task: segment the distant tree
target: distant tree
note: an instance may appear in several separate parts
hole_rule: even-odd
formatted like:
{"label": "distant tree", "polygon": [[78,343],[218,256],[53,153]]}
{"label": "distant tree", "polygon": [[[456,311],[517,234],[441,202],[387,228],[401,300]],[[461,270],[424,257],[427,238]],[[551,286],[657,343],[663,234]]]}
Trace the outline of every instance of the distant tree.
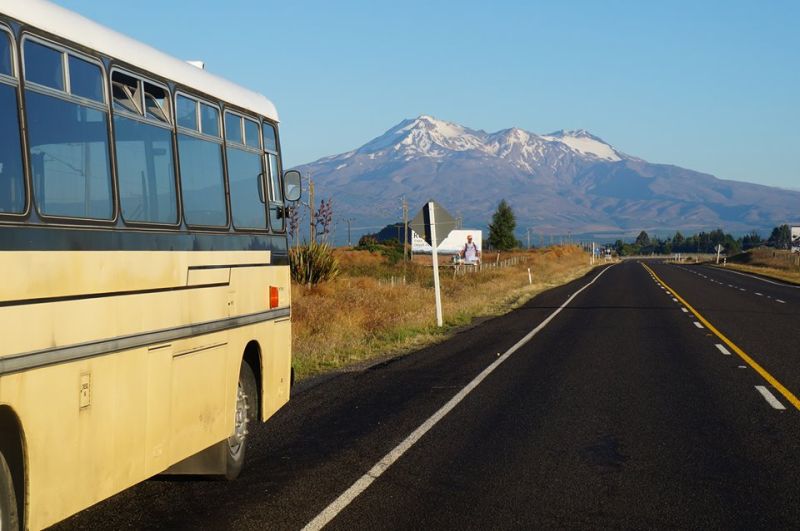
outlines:
{"label": "distant tree", "polygon": [[517,246],[517,241],[514,232],[516,225],[515,215],[507,202],[503,198],[500,202],[492,218],[492,223],[489,224],[489,231],[488,240],[492,248],[499,250],[510,250]]}
{"label": "distant tree", "polygon": [[362,250],[369,250],[371,251],[377,248],[378,241],[375,234],[365,234],[360,237],[358,242],[357,249]]}
{"label": "distant tree", "polygon": [[762,245],[763,241],[760,235],[757,230],[753,230],[742,238],[742,249],[747,250]]}
{"label": "distant tree", "polygon": [[676,232],[672,239],[672,250],[677,252],[684,251],[685,239],[680,231],[676,231]]}
{"label": "distant tree", "polygon": [[712,249],[715,251],[717,246],[723,244],[726,240],[726,236],[724,232],[723,232],[721,228],[717,228],[717,229],[713,231],[709,234],[709,238]]}
{"label": "distant tree", "polygon": [[740,253],[742,249],[741,241],[734,239],[732,235],[726,234],[723,242],[722,242],[726,255],[731,256]]}
{"label": "distant tree", "polygon": [[642,230],[637,237],[634,243],[640,247],[649,247],[651,244],[650,239],[646,231]]}
{"label": "distant tree", "polygon": [[637,255],[641,253],[641,247],[634,244],[630,244],[624,243],[621,250],[619,253],[620,256],[632,256]]}
{"label": "distant tree", "polygon": [[705,232],[700,232],[697,236],[698,252],[704,252],[706,253],[711,252],[711,239],[709,234]]}
{"label": "distant tree", "polygon": [[789,249],[791,245],[791,228],[786,224],[773,228],[767,244],[778,249]]}

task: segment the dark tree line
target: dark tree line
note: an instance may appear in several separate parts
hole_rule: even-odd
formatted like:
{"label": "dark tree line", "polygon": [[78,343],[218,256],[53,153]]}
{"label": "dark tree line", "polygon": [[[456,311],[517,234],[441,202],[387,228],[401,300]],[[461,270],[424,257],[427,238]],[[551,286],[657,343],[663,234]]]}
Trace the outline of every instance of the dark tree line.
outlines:
{"label": "dark tree line", "polygon": [[671,237],[663,238],[650,238],[646,231],[641,231],[633,243],[626,243],[618,239],[613,245],[618,254],[624,256],[637,255],[685,253],[710,253],[715,252],[716,247],[721,244],[725,253],[731,255],[759,246],[766,245],[781,249],[788,249],[791,244],[791,231],[788,225],[784,224],[773,229],[769,238],[765,241],[755,229],[744,236],[737,238],[719,228],[710,232],[703,232],[685,237],[679,230]]}

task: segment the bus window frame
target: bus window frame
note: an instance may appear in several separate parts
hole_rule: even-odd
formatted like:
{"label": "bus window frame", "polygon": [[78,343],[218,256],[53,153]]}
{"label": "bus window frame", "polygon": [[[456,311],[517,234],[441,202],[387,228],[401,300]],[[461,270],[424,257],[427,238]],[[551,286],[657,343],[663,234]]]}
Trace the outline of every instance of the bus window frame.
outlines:
{"label": "bus window frame", "polygon": [[[264,205],[265,219],[265,228],[237,228],[233,222],[232,202],[230,196],[230,185],[229,178],[227,149],[230,147],[254,154],[258,154],[261,167],[261,172],[259,176],[263,192],[267,197],[269,184],[266,180],[266,173],[268,170],[265,166],[262,135],[260,127],[262,119],[261,116],[244,112],[233,107],[229,107],[225,105],[221,119],[224,143],[226,185],[228,188],[228,195],[230,206],[230,225],[233,230],[238,233],[254,233],[263,234],[272,232],[271,227],[269,211],[269,198],[265,197]],[[227,130],[225,118],[225,114],[230,114],[241,118],[241,131],[243,143],[234,142],[227,139]],[[246,145],[247,140],[244,120],[249,120],[255,122],[258,128],[259,146],[258,148]]]}
{"label": "bus window frame", "polygon": [[10,43],[11,63],[11,75],[0,74],[0,82],[13,87],[17,97],[17,125],[19,133],[20,152],[23,176],[24,207],[22,212],[6,212],[0,213],[0,220],[14,221],[18,222],[26,219],[30,216],[32,209],[31,186],[29,180],[27,144],[27,138],[24,131],[23,93],[21,75],[21,55],[16,37],[10,26],[0,20],[0,31],[6,34]]}
{"label": "bus window frame", "polygon": [[[111,122],[113,118],[111,111],[108,71],[101,59],[82,52],[66,44],[46,38],[27,30],[21,33],[19,41],[20,87],[20,97],[24,127],[25,164],[28,177],[28,189],[31,206],[29,214],[34,211],[42,222],[48,223],[113,227],[119,223],[120,213],[116,176],[116,165]],[[57,98],[70,103],[86,106],[106,113],[107,156],[109,164],[112,216],[108,219],[56,216],[43,213],[36,202],[32,184],[33,175],[30,166],[30,145],[26,98],[24,92],[29,89],[44,95]],[[64,80],[64,91],[27,81],[25,75],[24,45],[29,40],[54,49],[62,53],[62,65]],[[70,94],[69,67],[69,55],[99,66],[103,87],[104,103],[94,100]]]}
{"label": "bus window frame", "polygon": [[[210,99],[196,94],[176,85],[172,98],[172,105],[174,117],[174,125],[175,135],[177,176],[179,184],[182,184],[181,178],[178,134],[185,134],[201,140],[213,141],[219,144],[221,151],[224,196],[226,208],[226,225],[213,226],[190,224],[185,221],[182,194],[180,199],[181,203],[181,218],[190,232],[194,230],[217,232],[230,232],[233,226],[229,184],[224,121],[224,110],[219,100]],[[177,122],[177,99],[179,95],[194,101],[198,127],[198,131],[180,126]],[[200,102],[218,110],[219,114],[219,136],[213,136],[202,133],[202,125],[200,113]]]}
{"label": "bus window frame", "polygon": [[[265,167],[265,173],[271,171],[268,161],[269,154],[276,157],[280,183],[281,187],[281,193],[282,201],[278,204],[281,204],[285,211],[288,207],[285,197],[285,188],[283,176],[283,171],[282,160],[280,152],[280,133],[277,123],[262,117],[259,130],[262,138],[261,144],[262,146],[262,162]],[[263,137],[263,128],[265,124],[271,126],[275,133],[276,151],[266,149]],[[283,230],[275,230],[271,225],[271,215],[267,216],[270,218],[270,228],[272,233],[279,234],[286,234],[288,229],[286,220],[284,220],[283,226]],[[272,181],[271,175],[268,184],[270,191],[272,188]],[[267,202],[268,214],[269,214],[269,205],[272,201],[268,199]]]}
{"label": "bus window frame", "polygon": [[[178,163],[177,128],[174,102],[175,95],[168,85],[149,76],[123,66],[115,64],[108,69],[108,87],[111,87],[112,77],[115,72],[134,78],[143,85],[140,98],[143,114],[137,114],[127,110],[114,109],[113,100],[113,91],[109,91],[109,126],[111,130],[111,150],[114,156],[114,160],[112,173],[117,192],[116,200],[119,204],[118,209],[118,218],[125,227],[140,228],[173,229],[178,230],[183,223],[183,210]],[[175,186],[177,219],[175,223],[163,223],[143,221],[127,221],[122,212],[121,197],[119,193],[119,187],[118,162],[116,156],[116,131],[114,123],[114,118],[117,114],[122,117],[142,123],[159,127],[170,132],[170,138],[173,173],[173,182]],[[166,91],[170,107],[168,117],[171,123],[167,124],[154,118],[148,118],[145,108],[145,96],[144,83],[148,83]]]}

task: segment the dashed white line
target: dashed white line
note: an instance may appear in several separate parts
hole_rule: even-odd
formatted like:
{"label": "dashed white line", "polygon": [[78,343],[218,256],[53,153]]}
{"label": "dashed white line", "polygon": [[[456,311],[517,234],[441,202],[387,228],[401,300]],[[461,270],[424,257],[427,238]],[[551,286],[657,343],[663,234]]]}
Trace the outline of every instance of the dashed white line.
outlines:
{"label": "dashed white line", "polygon": [[688,313],[688,311],[685,307],[681,307],[682,312],[687,313]]}
{"label": "dashed white line", "polygon": [[731,354],[731,352],[727,350],[727,349],[724,345],[720,344],[716,344],[715,346],[722,354],[730,356]]}
{"label": "dashed white line", "polygon": [[696,321],[693,322],[693,323],[696,327],[700,329],[704,328],[702,324]]}
{"label": "dashed white line", "polygon": [[787,303],[783,300],[779,299],[775,299],[775,301],[780,303],[784,304]]}
{"label": "dashed white line", "polygon": [[755,386],[756,389],[763,397],[774,409],[779,410],[784,410],[786,409],[784,405],[764,386]]}
{"label": "dashed white line", "polygon": [[357,497],[363,492],[394,463],[477,387],[482,381],[515,352],[527,343],[558,315],[578,295],[593,284],[604,273],[613,266],[603,270],[590,282],[575,292],[557,309],[538,325],[487,367],[444,405],[381,459],[359,479],[354,483],[304,527],[303,531],[320,530],[341,512]]}
{"label": "dashed white line", "polygon": [[755,295],[759,296],[763,296],[763,294],[759,292],[755,292]]}
{"label": "dashed white line", "polygon": [[744,292],[745,291],[747,290],[744,288],[739,288],[739,290]]}
{"label": "dashed white line", "polygon": [[678,300],[677,299],[673,297],[672,299],[674,302],[678,302]]}

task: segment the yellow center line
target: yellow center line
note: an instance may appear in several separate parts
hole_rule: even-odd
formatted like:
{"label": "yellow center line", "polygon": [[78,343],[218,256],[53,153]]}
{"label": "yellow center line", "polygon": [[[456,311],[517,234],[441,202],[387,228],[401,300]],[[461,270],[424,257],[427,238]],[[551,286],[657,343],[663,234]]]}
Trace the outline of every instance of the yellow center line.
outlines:
{"label": "yellow center line", "polygon": [[698,320],[717,336],[743,360],[789,401],[796,409],[800,410],[800,400],[774,377],[746,353],[723,334],[716,328],[673,289],[662,280],[650,267],[643,263],[640,264],[648,271],[664,286],[691,312],[698,318]]}

